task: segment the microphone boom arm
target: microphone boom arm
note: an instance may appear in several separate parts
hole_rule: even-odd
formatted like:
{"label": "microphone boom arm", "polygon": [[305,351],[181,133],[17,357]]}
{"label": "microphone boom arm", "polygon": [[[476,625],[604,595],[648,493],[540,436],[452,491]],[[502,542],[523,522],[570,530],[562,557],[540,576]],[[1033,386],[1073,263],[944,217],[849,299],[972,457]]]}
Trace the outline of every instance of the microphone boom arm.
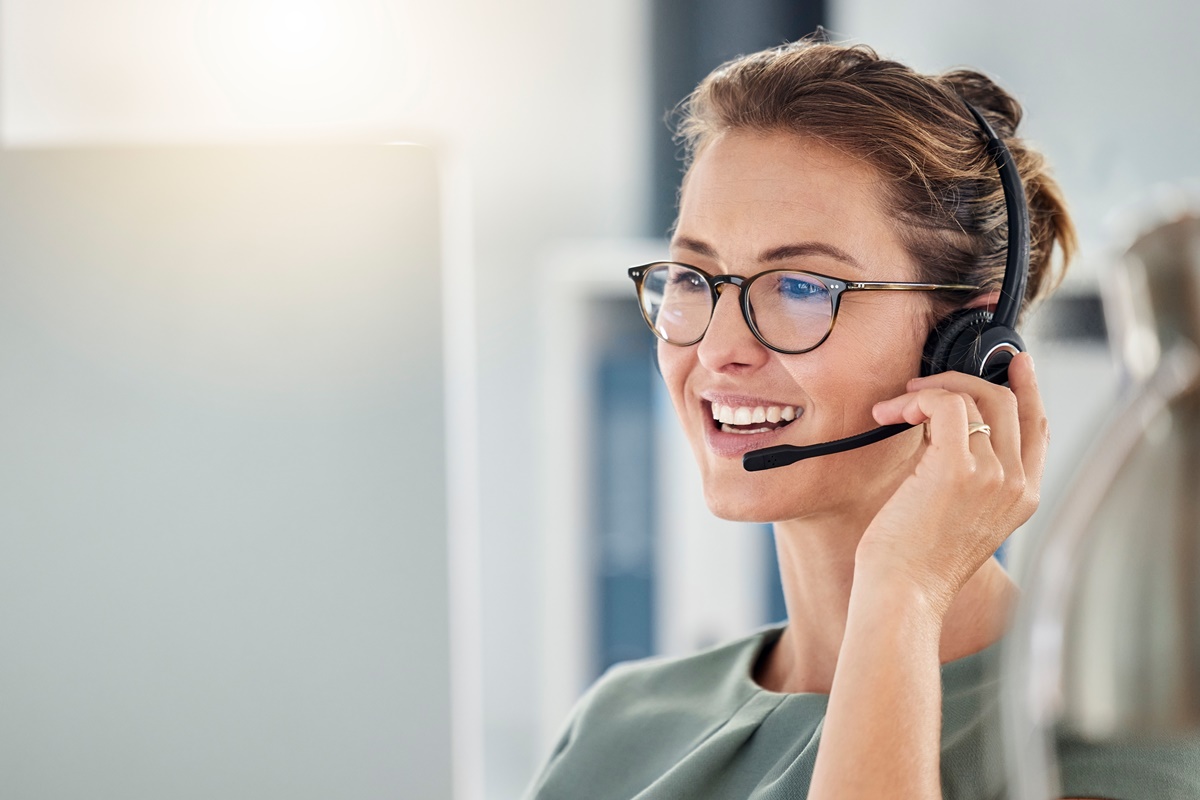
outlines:
{"label": "microphone boom arm", "polygon": [[880,427],[872,430],[833,441],[804,446],[780,445],[748,452],[743,455],[743,468],[747,471],[759,471],[788,465],[803,459],[842,452],[878,442],[909,429],[915,426],[907,422]]}

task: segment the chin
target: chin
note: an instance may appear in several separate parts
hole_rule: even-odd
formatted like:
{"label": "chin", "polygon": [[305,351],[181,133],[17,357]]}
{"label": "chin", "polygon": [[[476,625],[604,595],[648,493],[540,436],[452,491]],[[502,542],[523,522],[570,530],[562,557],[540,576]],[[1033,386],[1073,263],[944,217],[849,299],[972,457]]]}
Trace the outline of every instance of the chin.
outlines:
{"label": "chin", "polygon": [[748,482],[739,481],[737,486],[731,486],[727,481],[705,480],[704,494],[707,507],[718,518],[730,521],[753,523],[772,523],[797,516],[794,506],[797,498],[790,498],[793,508],[789,509],[785,508],[777,491],[764,486],[755,486]]}

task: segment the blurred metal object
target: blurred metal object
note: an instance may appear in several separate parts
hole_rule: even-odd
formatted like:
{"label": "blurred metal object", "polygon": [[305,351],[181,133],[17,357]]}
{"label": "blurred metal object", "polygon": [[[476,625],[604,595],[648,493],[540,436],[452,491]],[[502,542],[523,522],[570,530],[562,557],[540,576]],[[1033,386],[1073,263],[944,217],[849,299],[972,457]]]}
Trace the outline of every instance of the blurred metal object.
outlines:
{"label": "blurred metal object", "polygon": [[1061,797],[1054,739],[1060,726],[1093,741],[1134,733],[1172,733],[1200,726],[1200,390],[1200,214],[1175,206],[1167,219],[1136,238],[1105,279],[1104,300],[1113,348],[1121,363],[1127,388],[1116,412],[1101,429],[1041,538],[1032,545],[1021,603],[1005,645],[1001,677],[1003,722],[1010,797],[1031,800]]}

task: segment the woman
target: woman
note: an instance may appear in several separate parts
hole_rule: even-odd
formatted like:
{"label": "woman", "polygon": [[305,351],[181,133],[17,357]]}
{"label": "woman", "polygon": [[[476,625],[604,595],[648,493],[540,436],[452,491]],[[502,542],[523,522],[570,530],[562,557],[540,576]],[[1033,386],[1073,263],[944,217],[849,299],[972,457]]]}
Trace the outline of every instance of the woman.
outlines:
{"label": "woman", "polygon": [[[709,509],[724,519],[773,522],[789,622],[694,656],[615,666],[580,700],[556,749],[528,792],[529,798],[877,798],[994,797],[1003,792],[993,676],[984,669],[1006,627],[1018,590],[991,554],[1036,509],[1049,431],[1029,354],[1020,354],[1009,365],[1009,388],[954,371],[919,378],[928,332],[952,311],[995,308],[1005,263],[1007,223],[1000,179],[967,103],[980,110],[1009,147],[1028,195],[1032,242],[1026,305],[1050,292],[1074,250],[1075,235],[1059,190],[1038,154],[1014,135],[1021,113],[1017,102],[983,75],[965,70],[927,77],[865,49],[802,41],[727,63],[705,79],[685,104],[680,134],[689,154],[669,259],[656,275],[663,304],[647,317],[658,336],[660,370],[699,465]],[[1165,757],[1129,747],[1101,749],[1063,742],[1065,796],[1146,798],[1163,786],[1200,793],[1194,749]],[[741,455],[767,446],[825,442],[902,421],[914,429],[862,448],[759,473],[744,470]],[[833,280],[916,284],[921,291],[848,291],[836,306],[827,299]],[[781,326],[771,303],[782,297],[816,311]],[[719,300],[710,302],[715,276],[768,273],[754,285],[718,282]],[[742,291],[752,291],[750,313],[739,306]]]}

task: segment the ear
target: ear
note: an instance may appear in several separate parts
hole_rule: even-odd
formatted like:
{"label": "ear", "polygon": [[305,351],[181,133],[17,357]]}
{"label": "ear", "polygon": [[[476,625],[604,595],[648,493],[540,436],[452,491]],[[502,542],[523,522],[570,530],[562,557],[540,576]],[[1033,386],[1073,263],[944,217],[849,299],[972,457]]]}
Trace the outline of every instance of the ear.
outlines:
{"label": "ear", "polygon": [[994,314],[996,308],[1000,297],[1000,290],[997,289],[973,299],[966,305],[962,308],[969,310],[982,309]]}

